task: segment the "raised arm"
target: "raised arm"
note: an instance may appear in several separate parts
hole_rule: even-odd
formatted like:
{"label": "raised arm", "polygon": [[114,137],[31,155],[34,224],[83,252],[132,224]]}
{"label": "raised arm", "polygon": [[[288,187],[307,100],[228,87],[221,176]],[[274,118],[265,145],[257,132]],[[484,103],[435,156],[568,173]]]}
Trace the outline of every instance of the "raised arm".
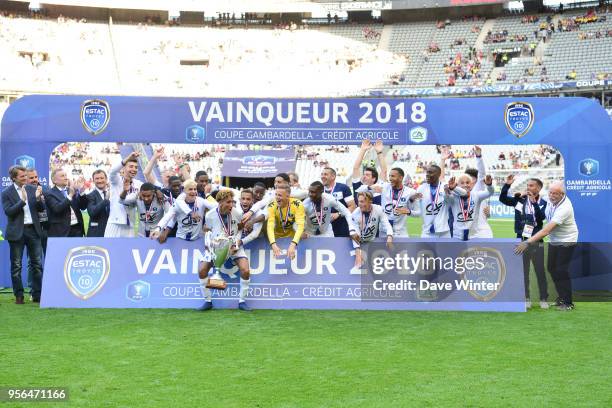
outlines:
{"label": "raised arm", "polygon": [[152,184],[157,185],[158,181],[153,171],[154,167],[157,163],[158,159],[164,154],[164,147],[162,146],[155,150],[152,157],[148,162],[143,172],[146,180]]}
{"label": "raised arm", "polygon": [[499,199],[500,202],[508,206],[515,207],[519,201],[518,198],[508,196],[509,189],[514,181],[514,175],[511,174],[506,177],[506,183],[502,187]]}
{"label": "raised arm", "polygon": [[361,145],[355,161],[353,167],[353,171],[352,175],[353,179],[359,179],[361,176],[361,167],[365,154],[371,147],[371,143],[369,139],[364,139]]}
{"label": "raised arm", "polygon": [[388,168],[386,160],[383,153],[384,146],[381,140],[378,140],[375,144],[374,148],[376,152],[378,162],[379,161],[380,162],[381,170],[380,176],[383,181],[387,181],[388,173]]}

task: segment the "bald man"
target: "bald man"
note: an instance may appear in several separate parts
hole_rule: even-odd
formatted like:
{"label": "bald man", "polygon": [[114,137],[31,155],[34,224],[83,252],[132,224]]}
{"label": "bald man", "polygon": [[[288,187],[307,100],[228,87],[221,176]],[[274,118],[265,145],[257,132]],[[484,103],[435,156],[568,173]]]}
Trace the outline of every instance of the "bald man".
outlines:
{"label": "bald man", "polygon": [[564,183],[560,180],[549,185],[549,202],[545,212],[547,223],[540,231],[518,245],[514,251],[518,254],[523,253],[527,248],[529,244],[536,243],[548,235],[550,243],[548,253],[548,269],[553,279],[559,296],[555,305],[557,309],[567,311],[573,309],[571,279],[569,275],[569,266],[575,246],[578,240],[578,231],[571,202],[566,195]]}

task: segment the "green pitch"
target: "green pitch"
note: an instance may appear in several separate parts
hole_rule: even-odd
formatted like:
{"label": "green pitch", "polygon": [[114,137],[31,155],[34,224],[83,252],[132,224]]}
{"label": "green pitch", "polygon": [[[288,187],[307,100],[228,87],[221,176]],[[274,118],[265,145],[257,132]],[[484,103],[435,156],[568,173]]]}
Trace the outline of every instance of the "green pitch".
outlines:
{"label": "green pitch", "polygon": [[11,295],[1,295],[0,302],[3,328],[0,337],[3,367],[0,373],[0,387],[51,386],[69,388],[70,402],[44,406],[105,407],[429,407],[453,406],[476,407],[612,406],[611,376],[612,334],[610,323],[612,307],[609,303],[579,303],[576,310],[569,312],[535,309],[527,313],[323,311],[275,311],[257,310],[249,314],[235,310],[215,310],[205,313],[186,310],[42,310],[31,304],[18,306],[11,303]]}

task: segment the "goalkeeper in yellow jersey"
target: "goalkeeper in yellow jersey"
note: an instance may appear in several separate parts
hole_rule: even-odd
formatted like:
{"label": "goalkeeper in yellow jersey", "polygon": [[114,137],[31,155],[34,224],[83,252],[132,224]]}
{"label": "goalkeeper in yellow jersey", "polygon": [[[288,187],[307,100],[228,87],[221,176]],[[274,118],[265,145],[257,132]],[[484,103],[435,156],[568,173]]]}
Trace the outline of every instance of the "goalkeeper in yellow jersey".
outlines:
{"label": "goalkeeper in yellow jersey", "polygon": [[275,200],[270,203],[267,208],[268,213],[267,228],[267,233],[270,244],[274,254],[277,258],[282,255],[282,251],[276,243],[276,238],[292,237],[292,241],[287,251],[287,256],[291,259],[295,259],[297,245],[304,231],[305,221],[305,210],[301,201],[290,197],[290,188],[288,184],[280,184],[275,191]]}

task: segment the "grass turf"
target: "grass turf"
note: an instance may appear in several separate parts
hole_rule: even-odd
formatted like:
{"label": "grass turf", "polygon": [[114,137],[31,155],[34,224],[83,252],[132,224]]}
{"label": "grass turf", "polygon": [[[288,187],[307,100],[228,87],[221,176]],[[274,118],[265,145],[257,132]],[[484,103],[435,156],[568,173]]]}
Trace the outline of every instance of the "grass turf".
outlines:
{"label": "grass turf", "polygon": [[159,406],[284,407],[355,406],[379,407],[400,406],[438,407],[443,406],[612,406],[612,393],[608,380],[612,374],[612,333],[610,329],[610,303],[580,303],[572,313],[534,309],[527,313],[395,312],[352,311],[275,311],[257,310],[249,314],[233,310],[220,310],[204,313],[186,310],[67,310],[39,309],[33,304],[13,305],[11,296],[1,295],[0,302],[3,326],[1,340],[4,368],[0,373],[0,386],[63,386],[69,388],[70,401],[56,406]]}

